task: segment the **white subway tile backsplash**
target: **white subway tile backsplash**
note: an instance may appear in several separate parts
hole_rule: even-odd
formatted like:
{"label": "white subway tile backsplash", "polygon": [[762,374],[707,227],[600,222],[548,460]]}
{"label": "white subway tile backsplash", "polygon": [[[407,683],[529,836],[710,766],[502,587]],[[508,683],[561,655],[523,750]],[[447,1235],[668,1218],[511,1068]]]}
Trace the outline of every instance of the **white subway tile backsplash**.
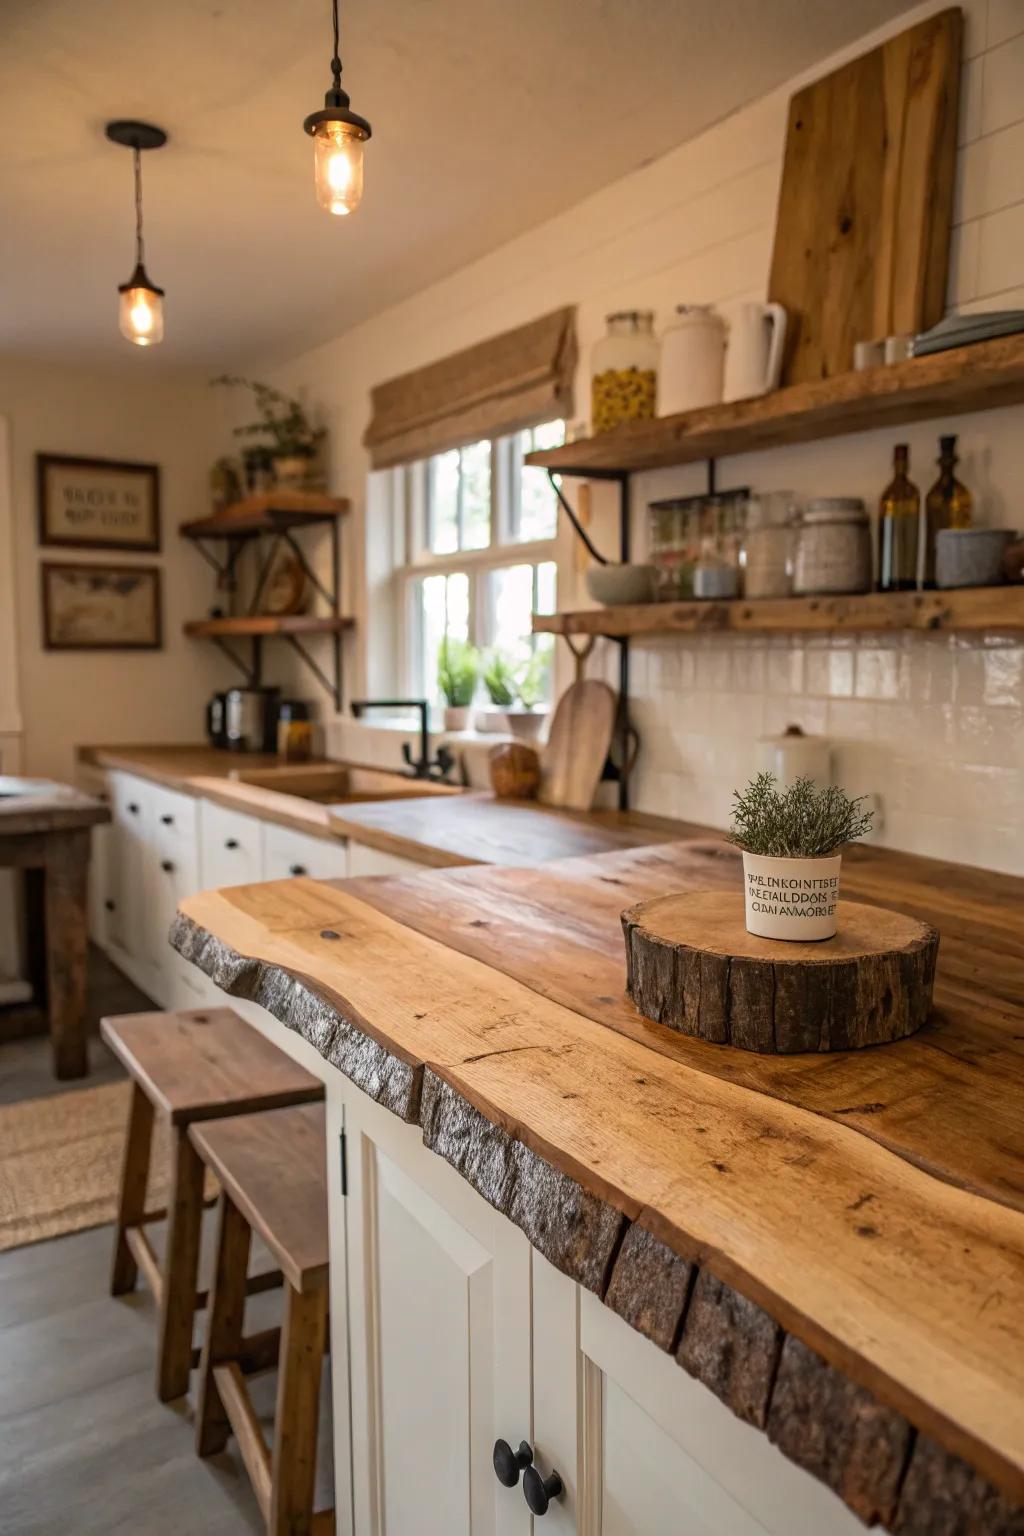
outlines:
{"label": "white subway tile backsplash", "polygon": [[1024,32],[1024,0],[988,0],[987,31],[985,47],[993,49],[1011,38]]}
{"label": "white subway tile backsplash", "polygon": [[1024,120],[975,140],[962,149],[958,158],[958,175],[954,219],[960,224],[1024,201]]}
{"label": "white subway tile backsplash", "polygon": [[981,110],[983,86],[983,59],[979,57],[967,61],[962,68],[958,126],[958,145],[962,146],[976,139],[981,131]]}
{"label": "white subway tile backsplash", "polygon": [[1024,115],[1024,96],[1022,96],[1021,83],[1024,78],[1024,30],[1017,35],[986,52],[984,58],[983,91],[981,121],[981,131],[988,134],[1017,121]]}
{"label": "white subway tile backsplash", "polygon": [[949,309],[956,310],[975,299],[978,293],[978,279],[981,239],[981,221],[976,219],[955,227],[951,232],[949,269],[947,287],[947,302]]}

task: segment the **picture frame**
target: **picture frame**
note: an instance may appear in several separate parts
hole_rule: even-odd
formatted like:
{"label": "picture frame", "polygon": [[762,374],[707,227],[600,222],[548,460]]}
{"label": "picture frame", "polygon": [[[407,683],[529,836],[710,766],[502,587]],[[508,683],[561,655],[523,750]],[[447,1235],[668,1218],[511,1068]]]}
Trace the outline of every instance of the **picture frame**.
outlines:
{"label": "picture frame", "polygon": [[163,646],[161,570],[154,566],[91,564],[69,564],[43,561],[41,565],[43,629],[43,646],[46,651],[157,650]]}
{"label": "picture frame", "polygon": [[40,453],[36,454],[39,541],[42,546],[102,550],[127,550],[144,554],[161,550],[160,495],[160,468],[155,464]]}

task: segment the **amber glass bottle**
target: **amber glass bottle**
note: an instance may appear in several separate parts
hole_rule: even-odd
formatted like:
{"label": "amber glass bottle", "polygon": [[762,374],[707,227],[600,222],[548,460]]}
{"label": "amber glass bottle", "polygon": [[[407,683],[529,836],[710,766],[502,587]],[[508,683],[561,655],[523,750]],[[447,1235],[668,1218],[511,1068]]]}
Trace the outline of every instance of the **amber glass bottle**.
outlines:
{"label": "amber glass bottle", "polygon": [[882,591],[911,590],[917,585],[918,548],[920,517],[920,495],[918,489],[908,478],[909,451],[906,444],[898,444],[894,450],[894,477],[881,496],[880,504],[879,547],[879,586]]}
{"label": "amber glass bottle", "polygon": [[973,498],[970,492],[956,477],[955,470],[958,461],[956,453],[956,435],[940,437],[939,475],[926,497],[925,541],[923,569],[925,586],[933,587],[935,583],[935,554],[937,533],[945,528],[963,529],[972,527],[973,518]]}

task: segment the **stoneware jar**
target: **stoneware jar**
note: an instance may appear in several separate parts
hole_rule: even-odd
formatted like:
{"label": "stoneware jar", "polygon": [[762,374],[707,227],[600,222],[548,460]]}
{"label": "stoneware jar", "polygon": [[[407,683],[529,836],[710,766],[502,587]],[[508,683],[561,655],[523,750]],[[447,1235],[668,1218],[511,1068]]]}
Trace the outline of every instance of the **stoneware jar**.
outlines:
{"label": "stoneware jar", "polygon": [[748,932],[764,938],[803,942],[829,939],[836,934],[841,854],[816,858],[788,858],[757,855],[743,851],[746,928]]}
{"label": "stoneware jar", "polygon": [[797,525],[794,558],[793,592],[798,595],[821,595],[868,592],[871,586],[872,558],[870,523],[863,502],[858,498],[820,498],[809,502]]}

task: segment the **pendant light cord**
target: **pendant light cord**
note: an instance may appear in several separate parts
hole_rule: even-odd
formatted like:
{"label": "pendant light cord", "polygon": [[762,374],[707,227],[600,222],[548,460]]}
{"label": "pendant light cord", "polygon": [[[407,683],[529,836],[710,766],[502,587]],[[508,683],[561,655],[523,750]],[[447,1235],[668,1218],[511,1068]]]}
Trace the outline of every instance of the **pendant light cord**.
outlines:
{"label": "pendant light cord", "polygon": [[143,227],[142,212],[142,193],[141,152],[137,142],[133,147],[135,208],[136,224],[135,238],[136,242],[136,258],[137,268],[144,265]]}
{"label": "pendant light cord", "polygon": [[334,80],[334,89],[339,91],[342,69],[342,65],[339,53],[339,0],[332,0],[333,26],[333,55],[331,63],[331,67]]}

